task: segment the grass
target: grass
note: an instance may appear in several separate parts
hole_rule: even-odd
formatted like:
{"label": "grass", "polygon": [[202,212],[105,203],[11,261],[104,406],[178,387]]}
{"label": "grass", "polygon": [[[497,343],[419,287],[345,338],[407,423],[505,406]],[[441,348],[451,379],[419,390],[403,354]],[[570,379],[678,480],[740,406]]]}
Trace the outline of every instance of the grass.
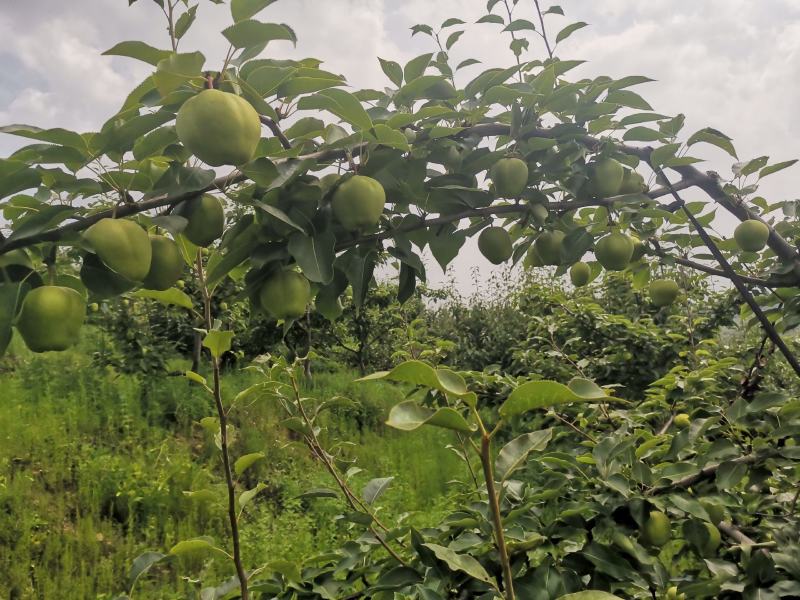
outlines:
{"label": "grass", "polygon": [[[12,368],[0,373],[0,537],[0,598],[111,598],[124,590],[131,561],[144,550],[166,551],[180,540],[207,534],[227,547],[227,525],[221,503],[185,495],[185,491],[212,490],[223,499],[218,454],[197,421],[213,413],[211,402],[198,387],[179,377],[139,378],[93,367],[87,351],[30,355],[18,349]],[[334,411],[327,421],[330,440],[347,440],[341,455],[362,470],[350,480],[357,492],[373,477],[396,476],[392,486],[380,500],[381,518],[391,523],[403,518],[420,527],[436,524],[448,508],[445,492],[450,479],[467,477],[463,463],[445,446],[453,441],[448,433],[435,429],[403,434],[383,426],[389,407],[403,398],[400,390],[385,383],[355,384],[353,372],[317,373],[305,393],[320,398],[343,394],[356,401],[355,407]],[[362,533],[336,517],[346,510],[340,499],[298,499],[309,488],[334,487],[328,475],[282,427],[280,407],[264,401],[239,414],[233,452],[237,455],[259,451],[267,457],[243,475],[243,489],[263,483],[266,487],[243,515],[244,556],[251,567],[276,560],[302,560]],[[156,570],[138,585],[136,597],[180,598],[197,597],[200,583],[214,584],[231,574],[227,560],[215,559]],[[235,370],[225,375],[225,394],[232,394],[253,382],[252,374]]]}

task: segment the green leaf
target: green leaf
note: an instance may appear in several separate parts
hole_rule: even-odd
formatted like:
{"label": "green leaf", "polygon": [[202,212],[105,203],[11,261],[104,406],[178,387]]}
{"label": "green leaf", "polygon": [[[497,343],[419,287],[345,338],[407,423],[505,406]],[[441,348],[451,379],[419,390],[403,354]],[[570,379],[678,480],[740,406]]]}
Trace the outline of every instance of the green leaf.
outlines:
{"label": "green leaf", "polygon": [[622,600],[621,598],[609,593],[601,591],[585,591],[576,593],[574,593],[561,596],[556,600]]}
{"label": "green leaf", "polygon": [[520,385],[514,389],[500,408],[500,414],[504,417],[513,417],[535,409],[546,408],[551,408],[558,405],[576,402],[609,401],[614,399],[607,396],[603,390],[589,380],[575,378],[567,386],[554,381],[545,380],[531,381]]}
{"label": "green leaf", "polygon": [[333,490],[326,488],[313,488],[302,493],[298,495],[297,498],[334,498],[338,497],[338,493]]}
{"label": "green leaf", "polygon": [[249,19],[265,8],[266,8],[277,0],[231,0],[231,14],[234,22],[237,22]]}
{"label": "green leaf", "polygon": [[365,486],[362,492],[362,497],[367,504],[373,504],[384,494],[395,477],[386,477],[384,478],[376,478],[369,481]]}
{"label": "green leaf", "polygon": [[650,164],[654,166],[660,166],[664,165],[666,161],[674,157],[676,153],[681,147],[681,143],[674,143],[672,144],[668,144],[654,149],[650,156]]}
{"label": "green leaf", "polygon": [[327,110],[338,117],[360,129],[371,129],[372,121],[368,114],[356,97],[346,91],[337,89],[327,89],[310,96],[302,97],[298,104],[299,108],[305,110]]}
{"label": "green leaf", "polygon": [[500,451],[497,458],[495,467],[496,473],[501,481],[505,480],[518,468],[523,464],[531,452],[544,450],[552,437],[552,429],[546,429],[523,434],[507,443]]}
{"label": "green leaf", "polygon": [[405,431],[412,431],[424,425],[429,425],[469,433],[475,431],[458,412],[451,408],[447,407],[434,410],[423,407],[413,400],[408,400],[395,405],[391,410],[386,425]]}
{"label": "green leaf", "polygon": [[463,34],[464,32],[462,29],[461,31],[457,31],[450,34],[447,39],[445,46],[447,50],[450,50],[453,46]]}
{"label": "green leaf", "polygon": [[126,41],[117,44],[101,54],[105,55],[120,56],[133,58],[155,66],[162,60],[170,56],[171,52],[166,50],[157,49],[141,41]]}
{"label": "green leaf", "polygon": [[497,590],[497,585],[495,581],[475,558],[467,554],[459,554],[448,548],[432,543],[427,543],[422,545],[431,550],[436,556],[440,560],[446,563],[451,570],[456,571],[461,571],[467,574],[471,577],[489,584]]}
{"label": "green leaf", "polygon": [[334,273],[333,266],[335,255],[334,249],[336,240],[332,230],[326,230],[321,233],[311,236],[298,232],[291,234],[288,241],[288,251],[296,261],[305,275],[310,281],[326,284],[332,281]]}
{"label": "green leaf", "polygon": [[196,4],[179,16],[174,28],[174,34],[176,39],[180,39],[184,36],[195,20],[198,5]]}
{"label": "green leaf", "polygon": [[415,360],[409,360],[388,371],[377,372],[357,380],[358,381],[368,381],[378,379],[387,379],[394,381],[410,383],[427,387],[458,396],[462,396],[468,393],[465,380],[457,373],[447,368],[435,368],[421,361]]}
{"label": "green leaf", "polygon": [[433,53],[427,53],[416,57],[407,63],[404,68],[404,77],[406,82],[409,83],[415,79],[423,75],[429,64],[433,56]]}
{"label": "green leaf", "polygon": [[649,128],[641,126],[637,126],[627,130],[623,136],[623,141],[641,141],[646,142],[662,140],[665,136],[659,131]]}
{"label": "green leaf", "polygon": [[610,90],[606,98],[606,101],[615,103],[635,109],[648,110],[653,110],[649,103],[638,94],[629,90]]}
{"label": "green leaf", "polygon": [[211,537],[199,537],[179,542],[170,549],[169,554],[173,556],[180,556],[206,554],[216,552],[226,554],[223,550],[215,546]]}
{"label": "green leaf", "polygon": [[185,371],[184,376],[189,380],[204,386],[207,386],[207,380],[203,377],[197,373],[193,371]]}
{"label": "green leaf", "polygon": [[761,178],[779,171],[792,166],[798,162],[798,159],[793,159],[765,167],[759,171],[759,178]]}
{"label": "green leaf", "polygon": [[235,461],[234,468],[236,475],[241,475],[246,470],[258,461],[266,457],[263,452],[256,452],[244,455],[240,457]]}
{"label": "green leaf", "polygon": [[152,77],[158,91],[162,96],[166,96],[171,92],[192,79],[201,77],[205,58],[203,54],[199,52],[172,54],[168,57],[158,62],[156,71]]}
{"label": "green leaf", "polygon": [[587,26],[588,24],[584,22],[577,22],[569,25],[564,28],[557,34],[556,39],[556,45],[568,37],[573,33],[578,30]]}
{"label": "green leaf", "polygon": [[83,152],[87,151],[88,147],[84,138],[78,133],[61,128],[43,129],[34,126],[19,124],[13,124],[0,127],[0,133],[4,133],[75,148]]}
{"label": "green leaf", "polygon": [[231,348],[231,343],[235,333],[231,331],[225,331],[214,329],[207,333],[202,343],[203,347],[208,348],[214,358],[219,358]]}
{"label": "green leaf", "polygon": [[[372,594],[379,591],[387,591],[398,590],[421,582],[423,578],[417,571],[412,568],[404,566],[397,566],[383,573],[375,584],[367,590],[366,597],[379,597]],[[421,595],[420,598],[427,597]]]}
{"label": "green leaf", "polygon": [[378,57],[382,69],[392,83],[399,87],[402,85],[403,79],[403,70],[398,62],[381,59],[383,58]]}
{"label": "green leaf", "polygon": [[0,286],[0,357],[4,354],[12,338],[12,325],[20,304],[20,301],[28,286],[22,283],[13,284],[3,283]]}
{"label": "green leaf", "polygon": [[433,29],[428,25],[422,24],[418,24],[411,27],[412,33],[412,37],[418,33],[424,33],[433,36]]}
{"label": "green leaf", "polygon": [[525,30],[536,31],[536,27],[531,21],[523,19],[515,19],[510,22],[502,31],[507,32],[514,32],[521,31]]}
{"label": "green leaf", "polygon": [[254,488],[245,491],[240,494],[238,501],[240,507],[243,508],[255,498],[255,496],[267,487],[263,482],[259,482]]}
{"label": "green leaf", "polygon": [[465,24],[465,21],[458,18],[448,18],[441,24],[440,29],[444,29],[456,25]]}
{"label": "green leaf", "polygon": [[384,146],[395,148],[402,151],[408,151],[409,149],[408,141],[403,133],[384,124],[378,124],[374,126],[373,131],[376,141],[380,144]]}
{"label": "green leaf", "polygon": [[505,23],[504,19],[501,16],[493,14],[487,14],[478,19],[475,23],[490,23],[504,25]]}
{"label": "green leaf", "polygon": [[131,295],[138,297],[151,299],[155,300],[164,305],[173,305],[188,309],[193,309],[193,304],[191,298],[184,292],[177,288],[170,288],[163,291],[157,290],[139,289]]}
{"label": "green leaf", "polygon": [[711,144],[722,149],[735,158],[738,158],[731,139],[723,133],[711,128],[706,128],[698,131],[691,136],[687,141],[687,147],[696,143],[703,142]]}
{"label": "green leaf", "polygon": [[[24,239],[38,234],[60,223],[66,219],[72,216],[77,212],[77,208],[64,205],[57,204],[55,205],[43,205],[35,212],[16,222],[13,232],[8,238],[8,241]],[[3,184],[8,182],[0,179]]]}
{"label": "green leaf", "polygon": [[153,566],[167,557],[168,555],[158,552],[147,551],[136,557],[132,563],[128,578],[127,590],[131,593],[138,579],[144,574]]}
{"label": "green leaf", "polygon": [[296,44],[297,40],[295,33],[288,25],[273,23],[265,23],[253,20],[243,20],[227,28],[222,31],[223,36],[237,49],[255,46],[267,43],[271,41],[282,40],[290,41]]}

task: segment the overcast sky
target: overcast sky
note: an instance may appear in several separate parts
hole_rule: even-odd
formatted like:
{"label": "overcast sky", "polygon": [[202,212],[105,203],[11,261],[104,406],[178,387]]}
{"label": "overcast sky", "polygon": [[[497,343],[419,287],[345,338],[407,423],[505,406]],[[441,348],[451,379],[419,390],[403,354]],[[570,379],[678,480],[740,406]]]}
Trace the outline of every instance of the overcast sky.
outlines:
{"label": "overcast sky", "polygon": [[[573,71],[577,77],[646,75],[658,81],[637,87],[658,113],[672,115],[681,112],[687,115],[686,135],[706,125],[721,130],[733,138],[741,160],[767,154],[774,162],[800,156],[800,0],[561,0],[568,18],[554,17],[549,23],[551,39],[562,25],[579,19],[591,25],[570,37],[557,52],[563,58],[586,59],[589,63]],[[121,41],[138,38],[158,47],[168,47],[163,15],[152,0],[140,0],[129,8],[126,0],[0,0],[0,124],[23,123],[46,127],[61,126],[79,131],[95,130],[116,111],[131,88],[148,74],[148,66],[131,59],[100,56],[101,52]],[[300,38],[296,48],[285,42],[274,43],[267,53],[278,57],[314,57],[326,60],[323,68],[343,74],[355,87],[383,87],[387,82],[375,57],[380,56],[402,63],[433,48],[427,36],[408,37],[413,23],[437,23],[452,15],[472,23],[485,13],[485,0],[281,0],[258,16],[263,20],[287,22]],[[461,71],[462,84],[485,68],[512,64],[506,36],[499,36],[497,24],[470,25],[453,52],[455,62],[472,55],[483,63]],[[218,32],[230,23],[229,8],[201,0],[196,24],[182,42],[181,50],[203,50],[211,68],[220,64],[228,44]],[[798,166],[770,177],[760,191],[771,201],[798,198]],[[470,268],[476,265],[487,275],[492,267],[472,249],[457,260],[456,278],[465,287],[471,279]],[[697,166],[729,176],[730,160],[721,151],[704,147],[692,154],[709,160]],[[4,156],[25,141],[0,134],[0,155]],[[530,18],[533,0],[519,0],[518,17]],[[534,44],[524,59],[542,58],[544,48]],[[443,276],[432,263],[428,277],[435,282]]]}

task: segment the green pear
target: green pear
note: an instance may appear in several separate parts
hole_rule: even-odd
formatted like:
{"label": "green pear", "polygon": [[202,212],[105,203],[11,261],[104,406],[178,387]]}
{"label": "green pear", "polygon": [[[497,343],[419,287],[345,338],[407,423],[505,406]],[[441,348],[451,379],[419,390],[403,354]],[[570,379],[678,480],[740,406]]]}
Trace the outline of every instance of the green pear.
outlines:
{"label": "green pear", "polygon": [[668,279],[657,279],[650,282],[649,291],[651,300],[656,307],[662,307],[667,306],[673,303],[679,294],[679,286],[675,281]]}
{"label": "green pear", "polygon": [[588,284],[591,276],[591,269],[587,263],[580,261],[571,266],[569,272],[570,280],[575,287],[581,287]]}
{"label": "green pear", "polygon": [[513,251],[511,238],[508,232],[504,228],[493,226],[487,228],[482,231],[478,238],[478,247],[483,256],[492,263],[496,265],[500,264],[508,260],[511,256]]}
{"label": "green pear", "polygon": [[519,197],[526,188],[528,179],[528,166],[524,161],[518,158],[511,157],[498,160],[491,169],[490,174],[497,196],[511,199]]}
{"label": "green pear", "polygon": [[627,194],[634,194],[643,192],[646,188],[643,177],[638,172],[628,169],[624,169],[623,179],[620,187],[618,193],[622,195]]}
{"label": "green pear", "polygon": [[651,511],[647,520],[644,524],[642,531],[643,536],[645,540],[652,545],[660,547],[665,545],[671,539],[671,524],[669,519],[665,513],[658,511]]}
{"label": "green pear", "polygon": [[96,255],[89,253],[84,256],[80,272],[80,279],[93,298],[104,299],[115,297],[135,288],[139,283],[122,276],[108,268]]}
{"label": "green pear", "polygon": [[622,271],[629,265],[634,251],[634,244],[630,237],[620,232],[613,232],[608,235],[600,239],[595,245],[595,255],[598,261],[606,270],[613,271]]}
{"label": "green pear", "polygon": [[56,286],[43,286],[31,290],[25,297],[19,315],[16,326],[27,347],[34,352],[62,351],[77,343],[80,330],[86,316],[86,304],[83,296],[72,288]]}
{"label": "green pear", "polygon": [[624,171],[622,164],[615,160],[610,158],[604,157],[589,165],[589,188],[594,195],[600,198],[605,198],[619,195],[623,181]]}
{"label": "green pear", "polygon": [[133,221],[121,219],[104,218],[91,226],[84,233],[84,238],[91,246],[98,258],[110,269],[126,279],[137,282],[142,281],[149,271],[152,253],[149,238],[146,231]]}
{"label": "green pear", "polygon": [[152,259],[150,269],[142,284],[145,289],[157,290],[166,290],[170,288],[178,281],[184,270],[184,262],[177,245],[173,240],[161,235],[151,235],[150,239],[152,247]]}
{"label": "green pear", "polygon": [[545,265],[557,265],[561,263],[561,256],[563,241],[565,237],[565,232],[558,230],[544,231],[538,236],[534,244],[537,253]]}
{"label": "green pear", "polygon": [[205,247],[211,244],[217,239],[221,237],[224,230],[225,218],[223,206],[219,199],[208,193],[203,195],[183,201],[174,208],[173,214],[186,218],[188,222],[186,227],[182,233],[189,241],[198,246]]}
{"label": "green pear", "polygon": [[261,308],[276,319],[298,318],[304,315],[311,298],[310,284],[304,275],[296,271],[286,269],[277,271],[266,279],[259,290],[259,301]]}
{"label": "green pear", "polygon": [[234,94],[214,89],[207,89],[187,100],[179,109],[176,120],[176,131],[181,143],[193,154],[211,166],[220,166],[224,165],[239,166],[252,159],[261,136],[261,128],[260,117],[252,105],[243,98]]}
{"label": "green pear", "polygon": [[737,244],[742,250],[750,252],[757,252],[762,250],[766,245],[769,235],[769,230],[768,226],[759,220],[751,219],[744,221],[737,226],[734,232],[734,238]]}
{"label": "green pear", "polygon": [[331,205],[334,216],[346,230],[356,232],[374,228],[380,221],[386,200],[385,192],[381,184],[376,180],[366,176],[355,175],[340,184],[333,194]]}

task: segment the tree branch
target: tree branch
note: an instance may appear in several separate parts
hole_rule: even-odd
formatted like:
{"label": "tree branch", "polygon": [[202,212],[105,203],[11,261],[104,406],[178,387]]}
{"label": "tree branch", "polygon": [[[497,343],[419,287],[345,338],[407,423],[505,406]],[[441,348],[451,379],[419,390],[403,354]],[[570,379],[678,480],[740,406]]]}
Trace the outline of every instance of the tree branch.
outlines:
{"label": "tree branch", "polygon": [[288,150],[292,149],[292,145],[275,120],[262,114],[260,117],[261,122],[268,127],[279,141],[284,149]]}
{"label": "tree branch", "polygon": [[[646,495],[658,495],[674,491],[677,488],[688,488],[702,481],[714,478],[716,474],[723,462],[708,465],[696,473],[689,475],[670,484],[650,489]],[[730,462],[749,465],[755,463],[772,455],[771,453],[753,453],[733,459],[725,462]]]}

